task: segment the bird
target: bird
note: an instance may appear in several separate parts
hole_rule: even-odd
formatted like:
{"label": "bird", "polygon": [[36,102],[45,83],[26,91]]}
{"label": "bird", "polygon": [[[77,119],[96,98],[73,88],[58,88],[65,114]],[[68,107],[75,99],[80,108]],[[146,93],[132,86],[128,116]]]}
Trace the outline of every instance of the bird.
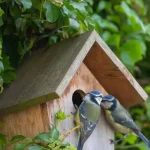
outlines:
{"label": "bird", "polygon": [[[104,108],[106,116],[106,118],[110,124],[114,129],[115,130],[125,135],[122,137],[125,138],[128,134],[133,133],[139,137],[142,141],[146,143],[149,148],[150,146],[150,142],[141,132],[137,125],[136,125],[128,111],[124,108],[114,96],[110,95],[107,95],[103,96],[101,103],[102,108]],[[115,144],[116,143],[121,140],[115,141],[111,140],[111,142]]]}
{"label": "bird", "polygon": [[79,107],[76,114],[75,120],[76,124],[81,124],[79,131],[79,140],[77,148],[77,150],[82,150],[85,142],[89,137],[92,133],[96,126],[99,120],[100,116],[101,109],[100,108],[100,104],[103,96],[101,92],[97,90],[93,90],[89,92],[84,96],[83,101]]}

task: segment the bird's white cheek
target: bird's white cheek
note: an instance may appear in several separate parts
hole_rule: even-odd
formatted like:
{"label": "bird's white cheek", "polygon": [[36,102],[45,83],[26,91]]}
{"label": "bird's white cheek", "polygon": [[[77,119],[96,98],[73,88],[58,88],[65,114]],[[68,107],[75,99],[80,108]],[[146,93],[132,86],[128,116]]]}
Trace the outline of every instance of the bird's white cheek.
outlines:
{"label": "bird's white cheek", "polygon": [[102,103],[101,102],[101,106],[105,109],[109,109],[105,107],[107,106],[106,105]]}
{"label": "bird's white cheek", "polygon": [[104,102],[106,103],[101,103],[102,107],[105,109],[109,109],[111,107],[112,103]]}

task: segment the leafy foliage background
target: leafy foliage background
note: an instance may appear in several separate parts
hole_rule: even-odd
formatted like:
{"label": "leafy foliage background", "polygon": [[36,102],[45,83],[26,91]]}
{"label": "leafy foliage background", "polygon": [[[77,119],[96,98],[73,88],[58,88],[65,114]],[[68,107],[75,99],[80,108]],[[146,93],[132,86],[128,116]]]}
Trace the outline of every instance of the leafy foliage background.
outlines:
{"label": "leafy foliage background", "polygon": [[[150,18],[149,0],[83,0],[42,0],[0,0],[0,92],[2,92],[3,88],[7,88],[12,81],[16,79],[16,71],[19,65],[22,61],[25,55],[32,55],[32,51],[34,51],[49,44],[52,44],[76,35],[80,34],[89,30],[95,29],[121,60],[127,67],[147,92],[150,93],[150,49],[150,25],[149,20]],[[150,103],[148,100],[145,104],[131,108],[130,112],[136,122],[142,130],[145,135],[150,139],[149,128],[150,130]],[[144,143],[140,141],[137,137],[130,135],[116,146],[116,149],[121,149],[146,150],[147,148]],[[120,138],[119,133],[115,137]]]}

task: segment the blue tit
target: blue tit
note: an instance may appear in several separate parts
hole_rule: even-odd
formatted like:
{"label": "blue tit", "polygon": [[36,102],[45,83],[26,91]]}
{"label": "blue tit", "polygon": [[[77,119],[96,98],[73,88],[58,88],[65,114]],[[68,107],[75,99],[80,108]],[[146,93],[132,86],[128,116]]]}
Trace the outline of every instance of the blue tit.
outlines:
{"label": "blue tit", "polygon": [[93,131],[97,124],[100,117],[100,112],[101,112],[100,108],[100,104],[103,96],[102,93],[96,90],[90,91],[92,92],[87,93],[83,99],[83,101],[79,107],[76,114],[76,118],[75,120],[78,125],[80,123],[81,125],[79,134],[80,134],[79,140],[77,148],[77,150],[82,150],[85,142],[89,137]]}
{"label": "blue tit", "polygon": [[106,95],[105,97],[104,95],[101,104],[101,105],[105,110],[106,117],[111,126],[117,131],[126,135],[130,133],[134,133],[135,134],[148,145],[149,148],[150,146],[150,142],[141,132],[133,120],[131,116],[128,112],[119,102],[114,96],[110,95]]}

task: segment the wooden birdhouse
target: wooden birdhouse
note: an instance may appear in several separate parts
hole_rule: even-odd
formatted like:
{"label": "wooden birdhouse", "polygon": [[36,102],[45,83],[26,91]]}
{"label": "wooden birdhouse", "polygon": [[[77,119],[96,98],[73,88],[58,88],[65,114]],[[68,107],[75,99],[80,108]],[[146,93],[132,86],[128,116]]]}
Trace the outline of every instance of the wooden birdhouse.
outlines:
{"label": "wooden birdhouse", "polygon": [[[147,95],[126,68],[115,55],[95,31],[91,31],[50,46],[43,50],[39,50],[34,54],[31,55],[20,67],[17,74],[17,78],[0,96],[0,121],[3,121],[5,125],[0,128],[0,132],[8,135],[9,138],[15,135],[24,135],[28,137],[33,137],[39,133],[49,130],[49,126],[55,122],[55,113],[61,110],[68,114],[75,111],[74,104],[79,104],[82,99],[82,94],[86,93],[94,89],[99,90],[104,94],[110,93],[120,100],[121,103],[126,107],[130,107],[145,101],[147,99]],[[99,122],[93,133],[84,145],[84,150],[114,150],[114,145],[108,140],[114,138],[114,132],[106,121],[102,110]],[[67,118],[62,125],[60,131],[63,132],[75,126],[72,118]],[[67,140],[75,146],[77,146],[78,141],[76,132],[74,132],[68,136]]]}

